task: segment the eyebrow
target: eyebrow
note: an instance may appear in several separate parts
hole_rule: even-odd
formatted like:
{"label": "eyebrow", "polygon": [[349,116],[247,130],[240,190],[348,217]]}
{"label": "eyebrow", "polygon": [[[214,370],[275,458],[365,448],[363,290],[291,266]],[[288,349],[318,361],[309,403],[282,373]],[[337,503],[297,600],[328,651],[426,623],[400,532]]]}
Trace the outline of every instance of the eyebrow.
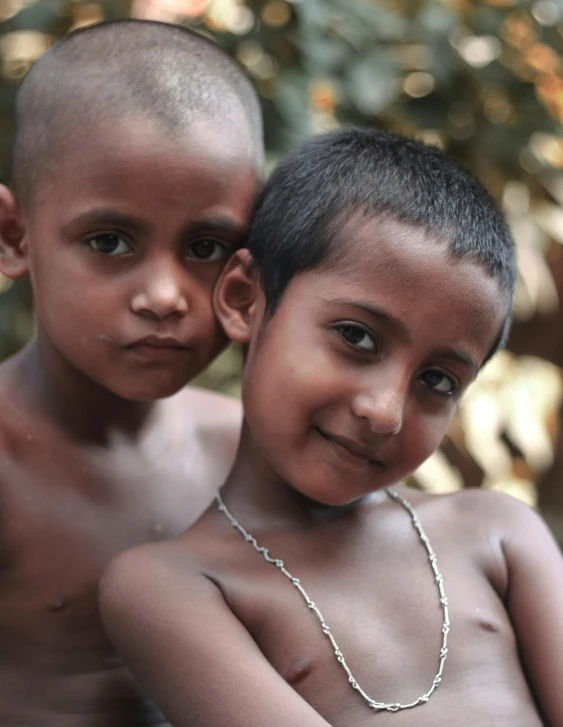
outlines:
{"label": "eyebrow", "polygon": [[471,368],[474,372],[478,371],[480,367],[474,358],[469,354],[461,350],[448,347],[441,352],[438,352],[438,355],[442,355],[458,361],[459,362]]}
{"label": "eyebrow", "polygon": [[110,227],[114,226],[121,227],[125,227],[137,231],[141,231],[146,229],[146,223],[141,219],[137,217],[120,213],[109,209],[91,209],[79,214],[74,217],[67,223],[62,226],[62,233],[71,232],[75,227],[105,226]]}
{"label": "eyebrow", "polygon": [[[98,226],[111,227],[115,226],[129,229],[136,232],[146,232],[149,226],[145,220],[136,216],[121,213],[114,210],[100,208],[102,209],[94,209],[78,214],[62,227],[62,232],[67,233],[78,227],[94,227]],[[187,233],[202,229],[239,234],[245,230],[246,226],[229,217],[223,216],[217,216],[190,221],[183,232]]]}
{"label": "eyebrow", "polygon": [[338,298],[336,299],[323,299],[325,302],[348,306],[361,310],[367,313],[378,320],[386,324],[395,334],[399,339],[408,344],[412,342],[412,336],[403,324],[397,319],[383,309],[366,302],[359,300],[344,298]]}
{"label": "eyebrow", "polygon": [[232,218],[223,216],[213,217],[203,218],[192,222],[187,226],[187,230],[204,228],[209,229],[236,233],[240,233],[246,230],[247,225],[236,221]]}
{"label": "eyebrow", "polygon": [[[344,298],[332,299],[327,299],[323,298],[324,302],[349,306],[361,310],[367,313],[388,326],[395,334],[399,339],[408,344],[412,343],[412,336],[402,322],[384,310],[370,303],[358,300]],[[451,358],[471,368],[476,372],[479,368],[479,366],[474,358],[467,352],[451,347],[447,347],[438,352],[439,355]]]}

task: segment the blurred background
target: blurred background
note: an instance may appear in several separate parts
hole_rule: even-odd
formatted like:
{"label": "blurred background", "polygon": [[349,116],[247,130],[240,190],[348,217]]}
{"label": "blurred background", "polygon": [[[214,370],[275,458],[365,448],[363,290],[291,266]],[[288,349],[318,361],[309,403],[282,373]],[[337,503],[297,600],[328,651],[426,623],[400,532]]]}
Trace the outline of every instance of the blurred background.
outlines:
{"label": "blurred background", "polygon": [[[506,491],[539,508],[563,545],[563,312],[560,304],[563,280],[563,0],[115,0],[97,3],[66,0],[0,0],[0,179],[8,184],[13,121],[12,108],[17,84],[34,61],[68,30],[112,18],[133,17],[183,23],[210,35],[244,67],[255,84],[262,100],[269,165],[310,134],[331,129],[343,123],[374,125],[424,139],[453,153],[483,181],[507,216],[518,246],[520,277],[516,301],[516,320],[507,350],[494,358],[465,396],[440,451],[413,475],[413,484],[438,493],[466,487],[487,487]],[[32,298],[26,281],[14,284],[0,275],[0,360],[17,351],[33,333]],[[237,396],[240,354],[231,348],[197,382]]]}

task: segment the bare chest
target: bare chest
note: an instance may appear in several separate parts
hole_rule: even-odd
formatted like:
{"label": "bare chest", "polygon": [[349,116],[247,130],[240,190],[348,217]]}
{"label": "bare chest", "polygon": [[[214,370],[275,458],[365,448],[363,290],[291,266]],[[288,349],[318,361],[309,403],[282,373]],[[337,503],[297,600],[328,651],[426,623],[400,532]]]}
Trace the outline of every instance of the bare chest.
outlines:
{"label": "bare chest", "polygon": [[[96,599],[98,580],[110,560],[125,549],[146,542],[178,534],[187,528],[206,506],[210,495],[190,486],[183,468],[150,466],[129,456],[121,459],[117,453],[82,453],[74,449],[64,452],[35,450],[16,460],[5,458],[1,470],[2,487],[0,498],[0,624],[15,626],[12,620],[37,620],[38,638],[46,627],[45,636],[57,638],[60,629],[47,626],[55,623],[70,629],[75,640],[93,613],[97,612]],[[31,637],[28,621],[25,634]]]}
{"label": "bare chest", "polygon": [[36,724],[76,727],[82,723],[93,726],[158,725],[166,723],[141,693],[107,639],[99,617],[97,599],[98,584],[104,568],[120,551],[138,544],[180,534],[208,504],[204,490],[190,491],[190,483],[185,480],[185,467],[148,467],[145,460],[86,452],[37,447],[14,457],[3,456],[0,469],[0,620],[0,722],[4,724]]}
{"label": "bare chest", "polygon": [[[241,570],[231,578],[226,589],[230,603],[279,674],[335,727],[369,724],[388,725],[485,725],[533,727],[541,724],[520,667],[514,636],[501,600],[475,563],[463,559],[458,552],[447,552],[435,547],[449,605],[448,653],[438,685],[428,702],[412,710],[396,712],[374,712],[351,684],[350,674],[338,658],[342,653],[352,676],[369,696],[378,701],[407,704],[428,693],[439,671],[440,652],[443,642],[443,612],[434,574],[427,553],[413,533],[404,537],[395,538],[394,547],[383,536],[373,542],[359,538],[326,540],[323,547],[293,547],[288,543],[271,544],[271,555],[283,558],[286,569],[299,580],[300,588],[251,549],[241,559]],[[330,634],[323,630],[323,622],[329,626]],[[305,589],[309,603],[300,590]]]}

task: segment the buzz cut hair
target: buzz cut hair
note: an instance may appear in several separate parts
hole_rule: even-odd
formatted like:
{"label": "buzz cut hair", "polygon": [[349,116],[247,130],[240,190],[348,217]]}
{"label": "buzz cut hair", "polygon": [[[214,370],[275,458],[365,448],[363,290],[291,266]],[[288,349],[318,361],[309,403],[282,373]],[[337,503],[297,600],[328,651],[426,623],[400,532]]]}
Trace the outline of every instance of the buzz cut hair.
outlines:
{"label": "buzz cut hair", "polygon": [[374,128],[345,127],[310,139],[283,160],[273,172],[259,199],[246,244],[251,252],[260,275],[266,303],[266,314],[272,316],[292,278],[307,270],[342,265],[354,244],[353,240],[339,246],[336,233],[344,223],[358,213],[379,217],[389,217],[405,224],[421,228],[438,240],[447,241],[451,254],[459,258],[467,258],[482,266],[506,297],[506,316],[498,336],[487,358],[505,343],[511,324],[513,295],[517,276],[515,246],[506,221],[481,183],[450,156],[436,148],[415,140]]}
{"label": "buzz cut hair", "polygon": [[18,88],[15,107],[15,135],[12,160],[12,175],[16,196],[24,207],[29,204],[41,182],[53,172],[58,158],[72,142],[74,135],[89,124],[103,122],[111,123],[120,118],[146,118],[161,124],[170,131],[185,132],[195,120],[220,120],[224,123],[245,124],[252,147],[253,160],[261,174],[264,161],[262,115],[256,91],[242,69],[209,38],[194,30],[181,26],[146,20],[123,19],[104,22],[71,32],[57,43],[35,63]]}

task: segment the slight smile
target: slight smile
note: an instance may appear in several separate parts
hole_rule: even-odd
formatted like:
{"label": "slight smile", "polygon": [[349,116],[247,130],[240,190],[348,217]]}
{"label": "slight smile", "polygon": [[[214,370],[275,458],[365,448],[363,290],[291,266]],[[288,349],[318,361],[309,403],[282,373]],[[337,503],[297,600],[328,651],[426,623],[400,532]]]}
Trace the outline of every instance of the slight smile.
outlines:
{"label": "slight smile", "polygon": [[381,461],[374,458],[373,454],[369,448],[349,438],[327,433],[315,426],[315,429],[325,440],[334,445],[340,453],[348,456],[357,462],[372,465],[379,467],[385,466]]}

